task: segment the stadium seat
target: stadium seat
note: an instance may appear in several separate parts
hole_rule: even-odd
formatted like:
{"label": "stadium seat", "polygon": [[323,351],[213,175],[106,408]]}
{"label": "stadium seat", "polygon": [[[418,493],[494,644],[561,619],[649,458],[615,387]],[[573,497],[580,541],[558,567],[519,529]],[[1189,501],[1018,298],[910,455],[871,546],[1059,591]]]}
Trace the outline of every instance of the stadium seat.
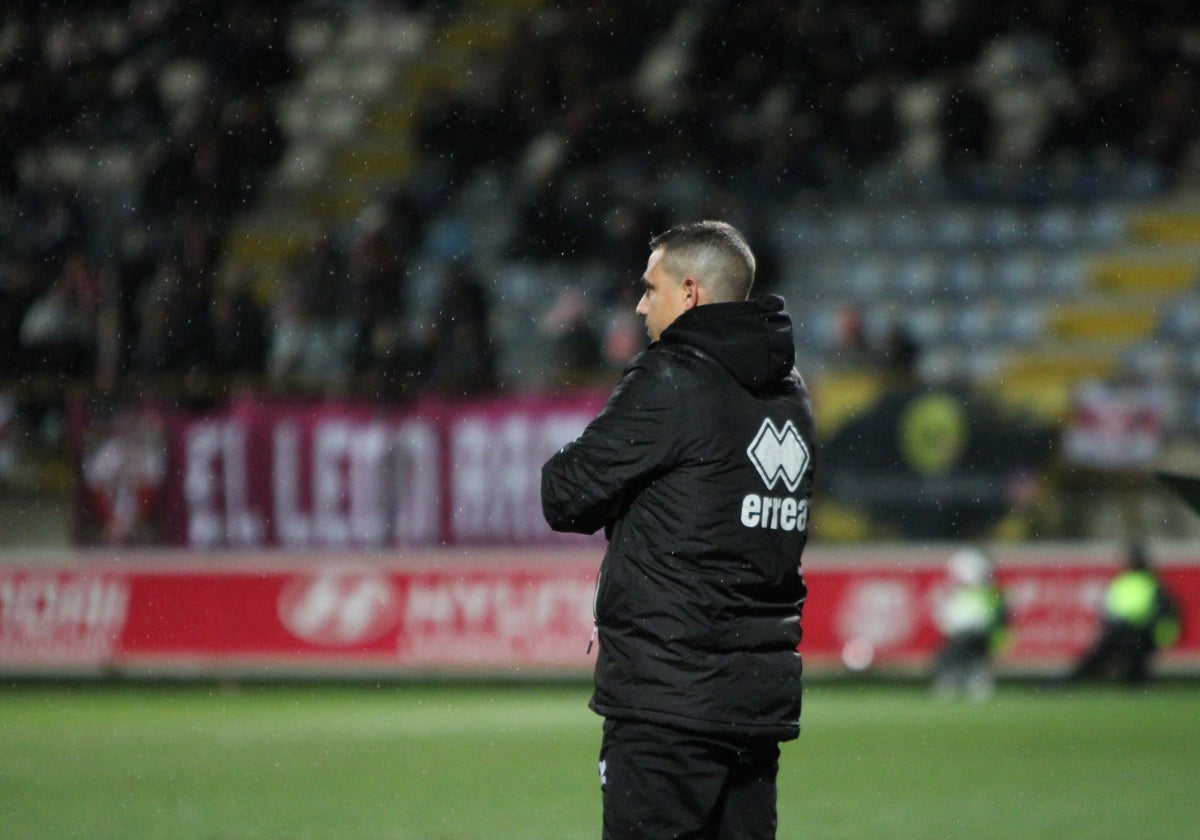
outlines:
{"label": "stadium seat", "polygon": [[1143,380],[1160,381],[1171,381],[1183,370],[1183,360],[1177,347],[1172,343],[1150,339],[1135,344],[1125,349],[1120,356],[1123,370]]}
{"label": "stadium seat", "polygon": [[1002,205],[994,208],[983,216],[982,233],[983,241],[988,247],[996,249],[1006,249],[1018,246],[1025,242],[1026,230],[1025,218],[1016,210]]}
{"label": "stadium seat", "polygon": [[830,220],[827,232],[827,242],[843,248],[868,247],[873,244],[875,232],[872,218],[866,209],[852,208],[845,208],[836,212]]}
{"label": "stadium seat", "polygon": [[1033,213],[1031,237],[1042,247],[1052,249],[1063,249],[1077,246],[1081,241],[1082,212],[1076,208],[1066,204],[1056,203]]}
{"label": "stadium seat", "polygon": [[1000,321],[999,332],[1004,345],[1029,348],[1045,334],[1045,323],[1044,304],[1038,300],[1010,303]]}
{"label": "stadium seat", "polygon": [[904,257],[896,263],[891,283],[894,293],[898,296],[913,300],[931,299],[941,291],[942,267],[938,256],[931,252]]}
{"label": "stadium seat", "polygon": [[1040,255],[1033,251],[1023,250],[1014,252],[999,259],[993,276],[995,281],[995,291],[1012,301],[1021,301],[1032,295],[1045,295],[1046,264]]}
{"label": "stadium seat", "polygon": [[945,272],[947,294],[954,299],[962,301],[972,300],[989,291],[990,281],[989,267],[986,261],[978,255],[968,253],[951,257]]}
{"label": "stadium seat", "polygon": [[1152,309],[1135,308],[1117,303],[1086,301],[1059,304],[1048,316],[1047,329],[1054,337],[1070,340],[1076,339],[1108,342],[1115,346],[1145,338],[1152,334],[1158,318]]}
{"label": "stadium seat", "polygon": [[886,247],[904,249],[920,249],[927,244],[929,237],[929,227],[927,216],[918,209],[909,209],[884,215],[878,225],[878,236],[880,243]]}
{"label": "stadium seat", "polygon": [[1090,224],[1085,225],[1086,234],[1085,243],[1092,247],[1102,247],[1114,245],[1124,240],[1128,231],[1124,210],[1111,204],[1106,204],[1093,209],[1089,214]]}
{"label": "stadium seat", "polygon": [[1173,299],[1170,307],[1163,312],[1159,324],[1159,334],[1164,338],[1181,343],[1193,343],[1200,340],[1200,293],[1192,292]]}
{"label": "stadium seat", "polygon": [[1153,254],[1146,256],[1127,256],[1105,257],[1094,261],[1091,270],[1091,282],[1098,289],[1109,292],[1176,294],[1193,287],[1200,276],[1200,271],[1193,257],[1188,255],[1162,257]]}
{"label": "stadium seat", "polygon": [[275,175],[275,183],[282,189],[289,192],[298,192],[312,189],[321,184],[329,170],[329,153],[325,142],[297,141],[290,144],[277,168]]}
{"label": "stadium seat", "polygon": [[187,58],[179,58],[167,62],[162,68],[158,76],[159,93],[167,107],[175,113],[179,113],[199,100],[208,88],[210,81],[206,65],[197,59]]}
{"label": "stadium seat", "polygon": [[844,261],[833,257],[826,262],[828,282],[835,294],[841,286],[841,292],[861,301],[877,301],[891,293],[889,261],[879,256],[868,256]]}
{"label": "stadium seat", "polygon": [[335,27],[332,21],[322,17],[301,16],[292,21],[288,30],[288,48],[292,57],[302,65],[320,56],[328,50],[335,36]]}
{"label": "stadium seat", "polygon": [[909,307],[903,320],[905,327],[911,336],[925,351],[946,341],[951,335],[951,325],[953,318],[945,306],[935,304],[923,304]]}
{"label": "stadium seat", "polygon": [[77,187],[84,182],[88,174],[90,160],[87,150],[78,144],[70,142],[62,142],[50,145],[37,156],[40,162],[40,173],[45,182],[66,184]]}
{"label": "stadium seat", "polygon": [[103,194],[117,194],[137,189],[144,174],[144,163],[139,159],[139,155],[131,146],[124,144],[112,144],[96,149],[91,156],[87,178],[87,185],[90,190]]}
{"label": "stadium seat", "polygon": [[949,335],[955,342],[980,351],[1000,342],[1001,323],[1006,314],[1000,304],[992,299],[959,305],[949,320],[948,329]]}
{"label": "stadium seat", "polygon": [[981,226],[979,216],[972,207],[965,205],[947,205],[936,212],[931,233],[934,242],[939,248],[966,251],[981,242]]}
{"label": "stadium seat", "polygon": [[1054,297],[1066,298],[1079,293],[1085,288],[1087,273],[1085,258],[1076,254],[1070,254],[1049,259],[1046,264],[1045,284],[1042,288],[1044,292]]}

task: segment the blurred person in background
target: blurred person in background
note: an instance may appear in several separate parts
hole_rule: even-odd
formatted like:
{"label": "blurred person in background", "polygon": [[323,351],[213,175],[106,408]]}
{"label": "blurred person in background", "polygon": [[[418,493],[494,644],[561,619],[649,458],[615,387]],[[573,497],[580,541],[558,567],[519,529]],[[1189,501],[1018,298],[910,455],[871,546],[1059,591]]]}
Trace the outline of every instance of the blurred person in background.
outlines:
{"label": "blurred person in background", "polygon": [[212,333],[210,318],[210,293],[207,286],[197,286],[185,260],[178,254],[159,263],[154,276],[140,290],[137,304],[140,329],[133,360],[134,373],[144,381],[184,376],[194,371],[204,369],[210,360],[210,341]]}
{"label": "blurred person in background", "polygon": [[497,387],[496,363],[491,328],[491,303],[479,271],[475,266],[459,261],[445,268],[440,290],[430,353],[430,373],[434,392],[449,397],[464,397],[489,393]]}
{"label": "blurred person in background", "polygon": [[97,317],[100,301],[101,275],[97,268],[82,251],[72,248],[43,289],[38,292],[21,316],[18,334],[19,348],[16,361],[20,377],[26,384],[34,382],[34,397],[27,400],[22,412],[31,426],[36,427],[43,442],[52,446],[61,443],[65,429],[64,387],[71,382],[84,383],[95,372],[97,341]]}
{"label": "blurred person in background", "polygon": [[95,316],[98,303],[99,273],[81,251],[73,251],[65,260],[61,270],[25,310],[19,332],[24,371],[63,380],[81,377],[91,372],[95,354]]}
{"label": "blurred person in background", "polygon": [[1180,634],[1180,610],[1177,601],[1155,573],[1144,545],[1135,543],[1128,547],[1124,568],[1107,586],[1102,607],[1102,615],[1096,639],[1076,665],[1070,676],[1073,680],[1112,679],[1131,685],[1142,684],[1149,679],[1151,662],[1156,652],[1175,643]]}
{"label": "blurred person in background", "polygon": [[353,330],[335,308],[321,308],[319,302],[308,296],[300,277],[285,276],[273,299],[268,318],[268,346],[266,360],[266,373],[272,384],[281,389],[320,392],[336,392],[343,388],[350,377],[352,364]]}
{"label": "blurred person in background", "polygon": [[350,367],[360,385],[380,395],[384,390],[399,391],[405,384],[406,373],[413,366],[412,351],[406,346],[405,327],[408,316],[405,289],[408,279],[408,262],[402,239],[396,235],[396,223],[386,206],[377,203],[367,209],[345,248],[338,248],[338,254],[324,254],[324,270],[329,272],[324,289],[313,287],[310,294],[333,296],[328,304],[339,312],[339,319],[350,334]]}
{"label": "blurred person in background", "polygon": [[267,312],[255,297],[252,287],[254,278],[245,270],[232,273],[228,282],[217,285],[212,299],[210,319],[212,328],[211,355],[208,365],[211,372],[219,377],[251,380],[261,375],[265,367],[268,348]]}
{"label": "blurred person in background", "polygon": [[552,353],[557,369],[554,374],[559,385],[568,386],[598,378],[604,373],[604,354],[603,337],[595,322],[595,309],[586,292],[574,286],[564,286],[548,312],[543,317],[539,325],[539,331],[542,337],[549,340],[553,349]]}
{"label": "blurred person in background", "polygon": [[933,666],[933,690],[938,697],[965,697],[978,702],[989,698],[995,691],[994,656],[1007,641],[1008,612],[1003,595],[995,580],[993,562],[985,552],[975,546],[965,546],[953,552],[947,563],[947,579],[945,587],[936,594],[932,618],[943,639]]}
{"label": "blurred person in background", "polygon": [[596,589],[594,638],[599,646],[591,708],[605,718],[599,764],[605,838],[664,837],[775,838],[779,743],[798,737],[801,702],[800,617],[806,591],[799,563],[807,540],[807,510],[813,484],[813,415],[807,387],[796,369],[792,322],[778,296],[749,300],[756,260],[741,233],[724,222],[679,225],[652,239],[636,313],[644,318],[651,345],[631,361],[601,414],[542,467],[542,499],[545,518],[556,531],[591,533],[603,528],[609,540]]}

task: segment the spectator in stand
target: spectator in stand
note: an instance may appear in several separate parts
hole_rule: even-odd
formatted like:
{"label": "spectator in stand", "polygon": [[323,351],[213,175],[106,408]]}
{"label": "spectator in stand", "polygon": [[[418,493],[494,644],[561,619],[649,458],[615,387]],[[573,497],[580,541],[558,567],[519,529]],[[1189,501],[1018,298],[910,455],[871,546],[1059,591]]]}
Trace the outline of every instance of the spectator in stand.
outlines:
{"label": "spectator in stand", "polygon": [[[8,380],[26,371],[26,361],[22,357],[21,325],[30,306],[37,294],[34,269],[31,260],[0,250],[0,379]],[[5,247],[0,239],[0,249]]]}
{"label": "spectator in stand", "polygon": [[549,340],[551,348],[550,355],[556,368],[554,372],[556,383],[563,386],[584,384],[603,371],[605,366],[603,339],[599,326],[593,322],[596,312],[594,303],[582,289],[568,286],[560,291],[551,307],[542,318],[539,331],[543,337]]}
{"label": "spectator in stand", "polygon": [[457,261],[446,268],[439,298],[431,359],[432,388],[438,393],[446,396],[463,397],[492,391],[497,385],[493,342],[491,334],[491,304],[486,290],[477,270],[468,263]]}
{"label": "spectator in stand", "polygon": [[340,282],[331,276],[339,292],[338,307],[347,326],[353,335],[352,370],[364,387],[390,390],[402,384],[405,369],[411,364],[405,329],[406,304],[405,291],[408,269],[406,255],[395,232],[391,214],[387,205],[373,205],[365,214],[345,256],[345,279]]}
{"label": "spectator in stand", "polygon": [[267,369],[268,378],[278,388],[339,392],[349,383],[352,370],[353,333],[348,322],[342,319],[337,309],[322,308],[320,300],[308,294],[308,287],[301,276],[291,275],[283,280],[272,302]]}
{"label": "spectator in stand", "polygon": [[31,220],[26,245],[34,255],[46,260],[53,260],[60,257],[69,249],[82,247],[86,241],[87,224],[77,192],[60,180],[51,180],[43,191],[35,193],[28,200],[27,207]]}
{"label": "spectator in stand", "polygon": [[91,325],[86,313],[79,306],[65,280],[60,277],[51,283],[50,287],[34,301],[24,313],[20,330],[22,368],[24,372],[36,375],[49,375],[65,379],[76,378],[90,368],[91,342]]}
{"label": "spectator in stand", "polygon": [[94,373],[97,358],[97,324],[100,278],[95,268],[81,251],[74,250],[66,257],[61,269],[43,292],[35,297],[21,316],[18,354],[19,378],[26,386],[32,382],[35,388],[22,413],[32,427],[36,427],[42,441],[53,446],[59,443],[64,429],[65,411],[62,388],[68,383],[82,383]]}
{"label": "spectator in stand", "polygon": [[24,314],[20,329],[21,355],[24,371],[64,379],[76,379],[91,373],[95,360],[95,331],[99,292],[99,275],[82,252],[75,250],[68,255],[59,274],[45,291],[32,302]]}
{"label": "spectator in stand", "polygon": [[138,307],[140,329],[133,361],[133,371],[140,376],[160,381],[167,377],[181,377],[192,372],[206,370],[209,358],[208,350],[212,332],[209,320],[210,306],[207,301],[199,309],[197,297],[186,281],[182,260],[178,255],[159,264],[155,275],[140,293]]}
{"label": "spectator in stand", "polygon": [[1184,71],[1176,65],[1163,74],[1161,82],[1155,89],[1146,124],[1139,130],[1136,149],[1139,153],[1158,163],[1165,173],[1179,173],[1189,162],[1189,156],[1196,153],[1196,139],[1200,134],[1200,111],[1190,105],[1200,100],[1200,80],[1197,73]]}
{"label": "spectator in stand", "polygon": [[225,178],[232,184],[233,198],[243,206],[247,206],[256,198],[265,174],[279,161],[284,149],[284,135],[262,89],[253,89],[228,104],[222,115],[223,128],[231,141],[223,164],[227,167]]}
{"label": "spectator in stand", "polygon": [[234,274],[228,282],[218,286],[213,299],[211,316],[212,332],[212,351],[208,369],[219,377],[256,378],[264,372],[267,358],[267,341],[266,312],[256,299],[251,286],[252,277],[243,270]]}
{"label": "spectator in stand", "polygon": [[[1015,0],[1000,0],[984,9],[960,2],[912,4],[891,0],[870,8],[761,0],[682,5],[606,3],[599,7],[544,4],[526,15],[508,45],[482,51],[483,67],[459,75],[476,81],[424,103],[415,115],[417,140],[429,152],[413,182],[422,219],[453,210],[456,198],[481,171],[510,187],[511,254],[533,259],[610,264],[615,252],[595,223],[636,195],[656,211],[688,204],[688,181],[736,192],[755,216],[772,213],[808,190],[856,189],[867,174],[896,167],[901,99],[915,82],[941,91],[932,122],[945,153],[927,183],[983,198],[1012,196],[1027,179],[1014,178],[997,143],[1005,124],[991,119],[990,97],[971,82],[1000,54],[1038,62],[1004,67],[1043,102],[1036,118],[1050,121],[1017,173],[1075,172],[1074,188],[1089,198],[1122,190],[1118,179],[1087,177],[1110,157],[1152,169],[1151,183],[1172,183],[1197,157],[1196,93],[1200,67],[1190,6],[1181,0],[1138,5],[1098,0],[1082,11],[1060,2],[1030,10]],[[145,231],[154,263],[173,259],[178,216],[200,214],[208,219],[219,252],[234,215],[258,198],[258,186],[283,151],[274,92],[295,74],[286,39],[294,17],[242,2],[221,4],[158,0],[100,5],[9,3],[0,14],[0,200],[18,209],[7,236],[23,254],[54,260],[76,246],[105,247],[114,210]],[[92,153],[118,142],[145,168],[119,196],[91,196],[45,160],[63,145]],[[203,95],[184,104],[164,96],[162,71],[178,59],[195,62]],[[122,271],[122,330],[131,343],[143,329]],[[434,25],[446,24],[457,8],[435,3]],[[405,256],[419,254],[424,233],[403,240]]]}

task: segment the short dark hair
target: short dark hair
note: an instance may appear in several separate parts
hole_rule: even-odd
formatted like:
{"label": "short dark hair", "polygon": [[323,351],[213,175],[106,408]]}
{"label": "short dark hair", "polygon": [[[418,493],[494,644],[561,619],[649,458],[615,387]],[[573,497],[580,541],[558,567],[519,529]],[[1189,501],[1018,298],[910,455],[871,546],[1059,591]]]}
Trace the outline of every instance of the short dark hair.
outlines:
{"label": "short dark hair", "polygon": [[749,299],[755,276],[756,260],[743,235],[735,227],[725,222],[707,220],[676,225],[652,238],[649,243],[651,251],[664,247],[663,265],[668,272],[681,278],[686,275],[693,275],[717,303]]}

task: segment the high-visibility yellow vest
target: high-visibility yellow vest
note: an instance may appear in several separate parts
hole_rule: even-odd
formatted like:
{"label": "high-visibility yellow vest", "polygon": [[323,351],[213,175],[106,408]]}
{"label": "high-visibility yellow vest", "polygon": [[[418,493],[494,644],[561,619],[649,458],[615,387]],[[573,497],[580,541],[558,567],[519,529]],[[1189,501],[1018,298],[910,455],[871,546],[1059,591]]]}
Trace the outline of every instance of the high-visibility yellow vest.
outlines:
{"label": "high-visibility yellow vest", "polygon": [[1124,571],[1110,583],[1105,595],[1105,611],[1108,616],[1128,623],[1138,627],[1146,627],[1154,618],[1155,614],[1157,583],[1152,575],[1143,571]]}
{"label": "high-visibility yellow vest", "polygon": [[1113,619],[1126,622],[1134,627],[1151,630],[1156,646],[1161,647],[1173,645],[1180,635],[1180,625],[1177,615],[1162,612],[1158,589],[1160,584],[1151,573],[1140,570],[1130,570],[1121,573],[1110,584],[1106,592],[1104,608],[1106,615]]}

